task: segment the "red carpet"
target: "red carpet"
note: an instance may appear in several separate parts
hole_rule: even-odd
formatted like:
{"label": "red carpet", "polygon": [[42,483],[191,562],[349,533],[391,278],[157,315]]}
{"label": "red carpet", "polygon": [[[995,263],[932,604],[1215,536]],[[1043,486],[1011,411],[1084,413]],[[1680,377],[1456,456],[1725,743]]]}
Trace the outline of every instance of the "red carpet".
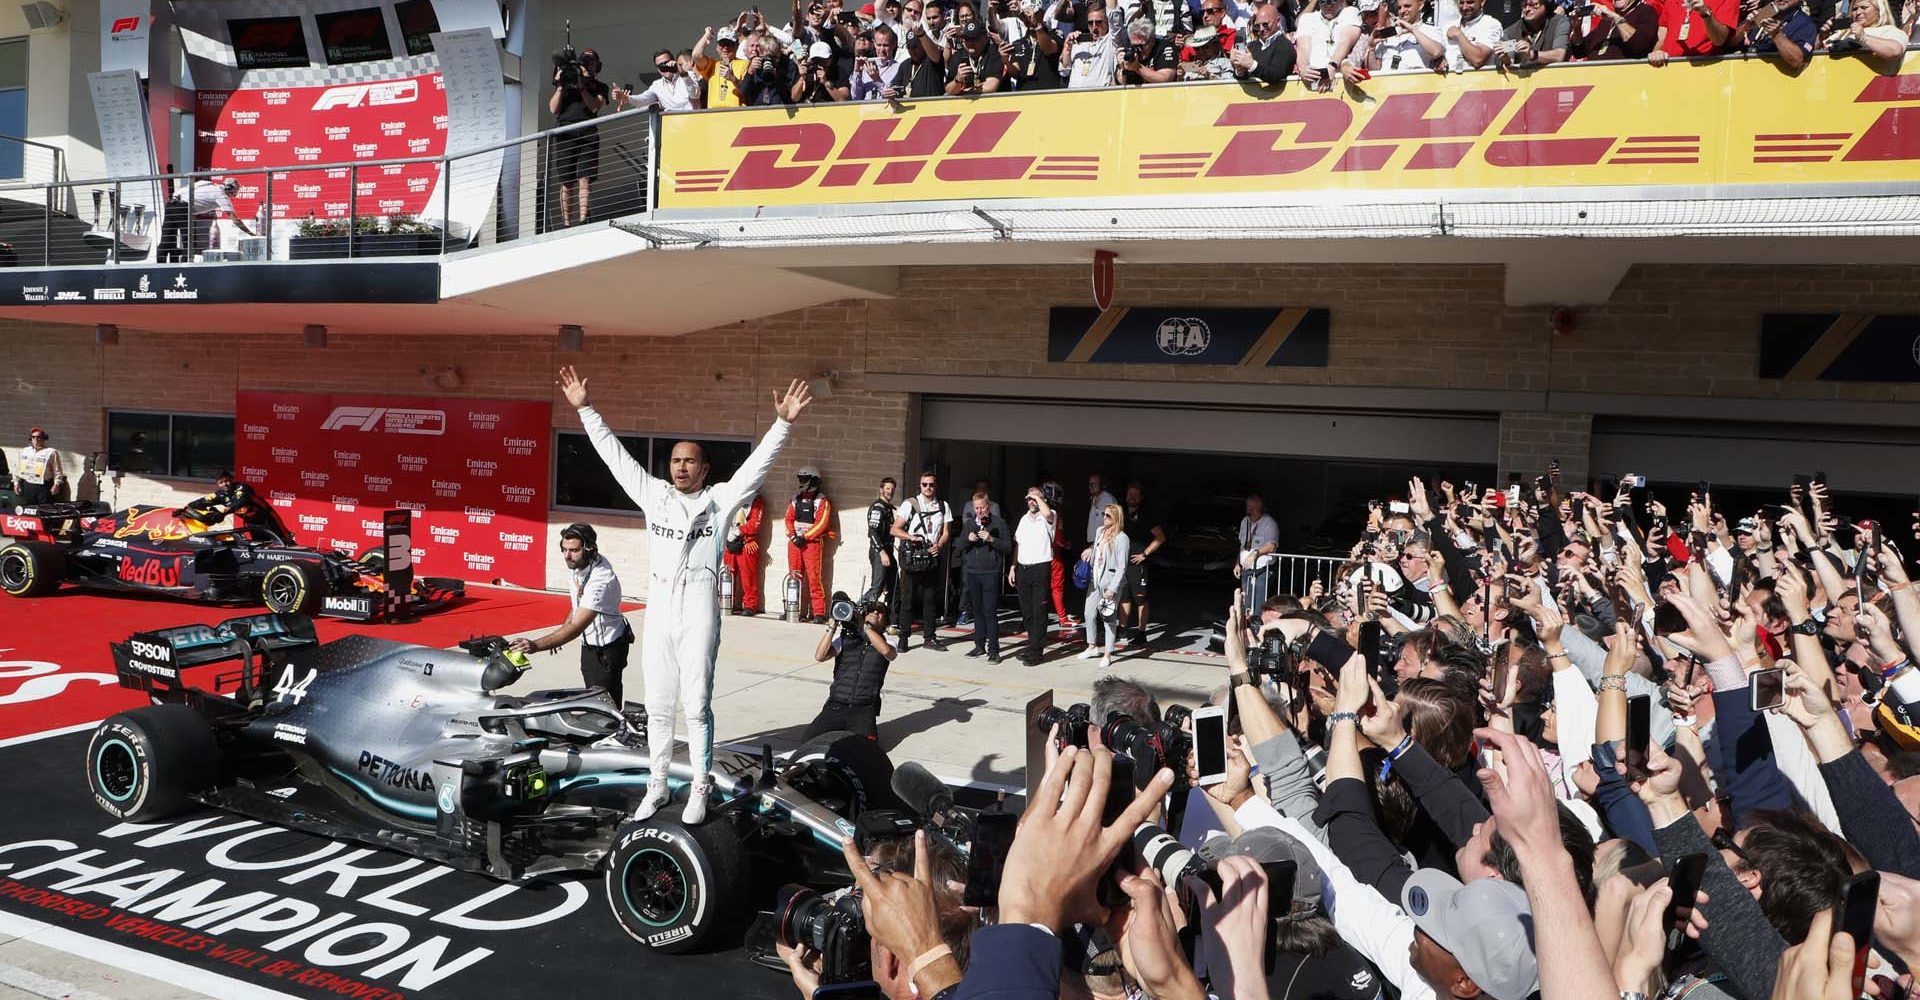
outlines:
{"label": "red carpet", "polygon": [[[31,599],[0,598],[0,740],[96,721],[122,709],[144,703],[141,694],[118,687],[108,644],[136,631],[195,623],[210,624],[262,610],[243,607],[222,607],[66,589],[53,596]],[[322,642],[357,633],[443,648],[474,635],[505,634],[559,625],[567,616],[568,600],[560,595],[470,585],[466,599],[416,622],[397,624],[356,623],[333,619],[316,620]],[[233,668],[227,664],[200,668],[215,673]]]}

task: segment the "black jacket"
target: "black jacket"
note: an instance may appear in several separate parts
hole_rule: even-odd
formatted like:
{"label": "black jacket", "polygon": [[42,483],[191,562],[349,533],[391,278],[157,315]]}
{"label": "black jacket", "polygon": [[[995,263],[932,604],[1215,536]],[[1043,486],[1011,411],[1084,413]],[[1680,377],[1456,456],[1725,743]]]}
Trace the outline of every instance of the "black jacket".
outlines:
{"label": "black jacket", "polygon": [[985,526],[991,537],[989,541],[979,541],[969,537],[981,530],[981,525],[969,510],[959,528],[958,548],[965,572],[1000,575],[1005,572],[1012,548],[1011,533],[1002,517],[990,514]]}
{"label": "black jacket", "polygon": [[1249,79],[1257,80],[1272,86],[1282,86],[1292,74],[1297,60],[1297,53],[1292,43],[1277,30],[1269,43],[1262,46],[1256,41],[1249,43],[1249,50],[1253,57],[1255,65],[1248,75]]}

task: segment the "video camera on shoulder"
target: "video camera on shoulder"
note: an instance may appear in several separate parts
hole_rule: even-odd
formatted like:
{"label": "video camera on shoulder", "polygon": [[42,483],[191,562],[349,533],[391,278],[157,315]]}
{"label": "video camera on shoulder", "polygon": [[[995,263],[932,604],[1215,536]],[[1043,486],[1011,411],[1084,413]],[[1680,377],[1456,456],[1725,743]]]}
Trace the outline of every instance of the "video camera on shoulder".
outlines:
{"label": "video camera on shoulder", "polygon": [[558,75],[560,85],[567,88],[577,88],[581,84],[585,71],[577,50],[571,42],[571,26],[569,18],[565,23],[565,41],[563,47],[553,55],[553,63]]}

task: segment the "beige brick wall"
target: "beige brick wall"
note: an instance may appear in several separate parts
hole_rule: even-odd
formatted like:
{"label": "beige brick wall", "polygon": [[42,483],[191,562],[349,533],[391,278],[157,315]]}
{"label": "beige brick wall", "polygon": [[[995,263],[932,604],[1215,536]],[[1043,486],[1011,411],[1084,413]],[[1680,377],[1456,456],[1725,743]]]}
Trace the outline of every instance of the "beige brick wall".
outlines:
{"label": "beige brick wall", "polygon": [[[833,574],[845,589],[856,589],[866,572],[860,517],[879,476],[900,475],[916,450],[908,395],[866,389],[868,373],[1070,377],[1156,381],[1545,390],[1780,398],[1782,420],[1796,420],[1807,400],[1917,400],[1920,384],[1784,383],[1756,379],[1759,316],[1766,311],[1920,312],[1920,267],[1637,266],[1606,306],[1583,308],[1570,336],[1552,335],[1546,308],[1505,306],[1502,268],[1494,265],[1120,265],[1116,299],[1120,304],[1325,306],[1332,309],[1331,364],[1325,369],[1070,364],[1046,362],[1047,308],[1090,305],[1087,269],[1075,266],[904,268],[895,299],[833,303],[675,338],[587,338],[582,353],[559,355],[545,332],[519,337],[332,336],[326,349],[307,349],[296,336],[169,336],[123,329],[118,346],[96,347],[90,328],[12,321],[0,327],[0,439],[12,455],[32,423],[47,426],[71,460],[103,446],[107,408],[229,412],[238,389],[428,394],[419,372],[458,364],[464,383],[452,396],[554,399],[555,427],[578,427],[551,384],[558,365],[574,362],[593,378],[596,402],[614,428],[637,433],[757,437],[771,420],[771,392],[792,377],[833,376],[830,395],[812,408],[768,483],[769,520],[779,519],[798,465],[818,464],[843,520]],[[1500,466],[1532,475],[1557,456],[1574,482],[1584,479],[1590,419],[1583,414],[1502,415]],[[630,518],[599,517],[607,550],[638,588],[644,578],[643,536]],[[127,477],[117,487],[121,503],[185,497],[199,486]],[[786,568],[784,543],[770,545],[765,590],[774,597]],[[558,561],[549,559],[549,583],[560,582]],[[556,527],[579,516],[555,512]]]}

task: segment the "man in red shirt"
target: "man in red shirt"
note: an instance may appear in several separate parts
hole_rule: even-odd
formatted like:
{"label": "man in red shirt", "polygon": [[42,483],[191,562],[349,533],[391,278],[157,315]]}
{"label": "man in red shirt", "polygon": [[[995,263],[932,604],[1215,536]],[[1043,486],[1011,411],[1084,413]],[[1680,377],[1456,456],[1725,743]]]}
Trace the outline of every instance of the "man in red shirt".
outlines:
{"label": "man in red shirt", "polygon": [[1714,55],[1721,51],[1721,47],[1715,44],[1706,26],[1709,19],[1722,25],[1737,26],[1740,20],[1738,0],[1659,0],[1659,44],[1648,54],[1648,63],[1661,66],[1671,58],[1684,58]]}

